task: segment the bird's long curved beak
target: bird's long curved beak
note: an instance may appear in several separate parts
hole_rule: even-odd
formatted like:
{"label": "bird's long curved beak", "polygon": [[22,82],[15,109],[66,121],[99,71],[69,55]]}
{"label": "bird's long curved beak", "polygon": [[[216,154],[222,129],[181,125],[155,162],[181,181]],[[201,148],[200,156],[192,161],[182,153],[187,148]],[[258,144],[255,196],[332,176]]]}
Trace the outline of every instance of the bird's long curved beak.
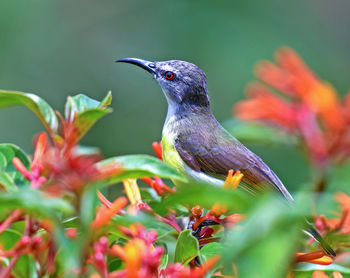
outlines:
{"label": "bird's long curved beak", "polygon": [[125,58],[115,61],[116,62],[120,62],[133,64],[138,66],[146,70],[151,73],[156,74],[155,68],[155,64],[152,62],[145,60],[137,58]]}

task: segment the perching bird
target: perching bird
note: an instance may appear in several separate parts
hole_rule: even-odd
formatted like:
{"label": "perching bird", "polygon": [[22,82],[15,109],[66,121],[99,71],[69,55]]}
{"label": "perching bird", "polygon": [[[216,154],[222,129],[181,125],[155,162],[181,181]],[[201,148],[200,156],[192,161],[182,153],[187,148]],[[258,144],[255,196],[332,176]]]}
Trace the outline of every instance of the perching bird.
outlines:
{"label": "perching bird", "polygon": [[[190,183],[208,183],[222,186],[230,169],[235,170],[240,170],[244,175],[240,186],[250,193],[254,194],[267,189],[273,189],[283,196],[289,203],[293,203],[293,198],[273,171],[258,156],[248,149],[222,127],[211,112],[205,73],[194,64],[188,62],[176,60],[157,62],[152,62],[136,58],[127,58],[116,61],[134,64],[150,72],[161,87],[166,97],[168,104],[168,110],[162,133],[163,160],[186,176]],[[326,253],[332,256],[336,255],[332,249],[311,225],[306,231],[319,242]]]}

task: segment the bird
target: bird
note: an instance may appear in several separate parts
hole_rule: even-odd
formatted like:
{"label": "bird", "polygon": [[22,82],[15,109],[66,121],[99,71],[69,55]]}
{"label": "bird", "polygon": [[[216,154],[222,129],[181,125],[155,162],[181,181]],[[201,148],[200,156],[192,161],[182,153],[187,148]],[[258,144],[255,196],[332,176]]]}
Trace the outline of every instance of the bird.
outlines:
{"label": "bird", "polygon": [[[224,129],[211,112],[206,76],[204,72],[197,66],[189,62],[178,60],[161,61],[153,62],[138,58],[126,58],[115,61],[121,63],[130,63],[142,68],[150,73],[160,86],[166,98],[168,105],[168,109],[162,132],[162,146],[164,162],[174,167],[188,179],[187,184],[209,184],[222,187],[230,170],[239,171],[243,174],[243,179],[239,186],[252,195],[256,195],[263,191],[270,190],[276,191],[289,204],[293,204],[293,198],[276,174],[267,166],[260,157],[248,149],[232,135]],[[318,241],[326,254],[335,257],[335,252],[309,222],[305,232]],[[175,181],[175,186],[184,186]]]}

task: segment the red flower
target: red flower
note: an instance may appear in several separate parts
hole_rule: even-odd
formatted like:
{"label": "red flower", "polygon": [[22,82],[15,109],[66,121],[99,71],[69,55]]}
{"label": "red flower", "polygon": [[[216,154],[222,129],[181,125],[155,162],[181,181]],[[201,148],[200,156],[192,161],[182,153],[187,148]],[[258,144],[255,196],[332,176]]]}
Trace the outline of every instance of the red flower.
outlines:
{"label": "red flower", "polygon": [[213,256],[201,266],[199,267],[190,268],[179,263],[172,264],[167,267],[163,270],[161,272],[160,277],[169,278],[202,278],[216,265],[220,258],[219,256]]}
{"label": "red flower", "polygon": [[[350,151],[350,115],[349,111],[350,105],[350,96],[346,97],[345,104],[341,104],[338,94],[330,84],[318,78],[306,65],[297,53],[289,48],[282,48],[277,51],[275,63],[265,61],[258,64],[256,68],[256,75],[261,82],[256,82],[249,86],[247,90],[248,99],[237,103],[234,110],[238,118],[245,120],[255,120],[278,127],[291,134],[298,136],[307,149],[311,159],[318,167],[324,167],[328,165],[330,158],[339,161],[346,158]],[[272,89],[276,90],[281,94],[276,94]]]}
{"label": "red flower", "polygon": [[161,264],[161,258],[164,252],[163,246],[154,246],[154,243],[157,238],[157,233],[152,230],[148,232],[145,229],[141,224],[129,226],[130,228],[121,227],[121,232],[132,238],[123,246],[119,245],[113,245],[110,251],[110,256],[116,256],[122,259],[126,265],[124,270],[112,272],[109,277],[116,277],[138,278],[138,277],[147,278],[158,277],[160,262]]}
{"label": "red flower", "polygon": [[315,224],[317,229],[323,234],[329,233],[330,232],[334,232],[338,234],[350,234],[350,196],[342,192],[340,192],[335,195],[335,198],[338,202],[340,204],[341,212],[337,218],[331,218],[327,219],[323,214],[315,218]]}
{"label": "red flower", "polygon": [[[329,278],[329,276],[322,271],[318,270],[313,272],[312,278]],[[332,274],[332,277],[335,278],[343,278],[342,274],[340,272],[336,271],[335,270]]]}
{"label": "red flower", "polygon": [[118,198],[112,203],[111,203],[109,207],[102,206],[98,209],[95,220],[91,223],[91,228],[96,229],[100,228],[105,225],[111,220],[113,216],[119,213],[127,204],[127,199],[123,196]]}
{"label": "red flower", "polygon": [[39,134],[35,148],[32,164],[30,169],[31,171],[27,170],[21,161],[16,157],[13,158],[12,163],[16,168],[27,180],[31,181],[31,186],[34,188],[39,188],[46,182],[47,178],[41,175],[44,169],[43,160],[44,162],[44,155],[47,150],[47,144],[48,146],[47,137],[47,133],[43,132]]}
{"label": "red flower", "polygon": [[323,251],[314,251],[316,252],[306,253],[296,253],[296,262],[306,262],[314,264],[325,265],[329,265],[333,263],[333,259],[331,257],[327,256],[325,256]]}

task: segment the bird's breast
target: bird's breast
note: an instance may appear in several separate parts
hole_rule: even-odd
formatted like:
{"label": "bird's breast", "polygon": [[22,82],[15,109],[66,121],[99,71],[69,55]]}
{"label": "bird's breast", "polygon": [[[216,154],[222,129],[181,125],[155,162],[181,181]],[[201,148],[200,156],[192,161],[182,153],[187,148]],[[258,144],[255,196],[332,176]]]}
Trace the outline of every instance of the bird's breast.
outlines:
{"label": "bird's breast", "polygon": [[[181,132],[183,131],[181,124],[187,124],[183,123],[184,119],[179,120],[174,117],[170,117],[164,125],[162,135],[162,152],[164,162],[170,165],[186,177],[187,177],[188,183],[185,184],[208,184],[218,186],[223,186],[224,181],[210,176],[202,172],[197,172],[189,167],[182,159],[176,149],[175,144],[176,140]],[[174,181],[177,186],[182,186],[178,182]]]}
{"label": "bird's breast", "polygon": [[184,171],[184,163],[176,149],[175,146],[176,139],[178,135],[179,129],[178,123],[175,117],[175,116],[168,118],[164,125],[162,135],[162,140],[161,145],[162,143],[163,158],[164,162],[170,165],[176,169],[181,173],[185,172]]}

